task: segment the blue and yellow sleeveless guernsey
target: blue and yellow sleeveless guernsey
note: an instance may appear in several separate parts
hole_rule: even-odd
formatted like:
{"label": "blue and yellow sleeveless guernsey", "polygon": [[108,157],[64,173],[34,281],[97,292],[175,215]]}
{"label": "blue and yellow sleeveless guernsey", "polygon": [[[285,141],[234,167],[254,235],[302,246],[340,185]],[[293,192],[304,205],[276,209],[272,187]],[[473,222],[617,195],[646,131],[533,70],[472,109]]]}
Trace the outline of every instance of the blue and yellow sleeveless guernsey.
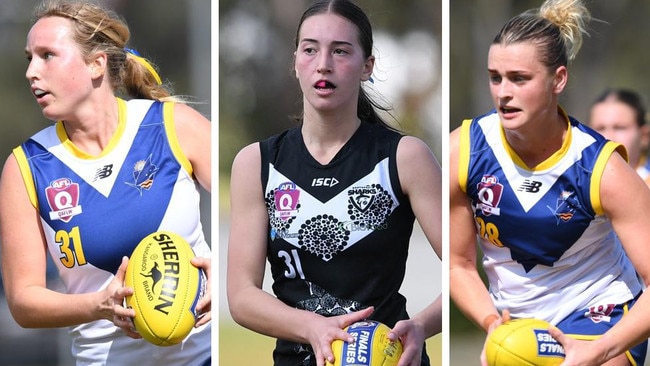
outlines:
{"label": "blue and yellow sleeveless guernsey", "polygon": [[[14,150],[32,204],[38,209],[48,248],[68,293],[85,293],[100,291],[112,280],[123,256],[128,256],[143,237],[157,230],[168,230],[178,233],[190,243],[197,256],[210,257],[210,248],[204,237],[199,216],[199,189],[193,178],[190,162],[182,153],[175,134],[173,115],[174,104],[140,100],[125,101],[118,98],[119,122],[117,130],[109,144],[99,156],[89,156],[76,148],[67,137],[61,121],[41,131]],[[72,351],[79,365],[124,365],[136,363],[140,365],[197,365],[210,360],[210,325],[195,329],[183,343],[169,347],[160,347],[128,337],[109,320],[101,320],[71,327]]]}
{"label": "blue and yellow sleeveless guernsey", "polygon": [[[415,218],[407,197],[402,192],[397,173],[396,152],[401,135],[382,126],[363,123],[330,163],[323,165],[314,160],[304,144],[300,128],[291,129],[260,143],[262,162],[262,183],[269,220],[268,248],[267,255],[273,279],[273,291],[279,299],[290,306],[328,316],[340,315],[374,306],[376,311],[370,318],[392,326],[399,320],[408,318],[404,297],[398,293],[404,277],[410,237]],[[274,354],[275,365],[317,365],[310,346],[279,339]],[[428,365],[426,354],[422,365]]]}
{"label": "blue and yellow sleeveless guernsey", "polygon": [[621,146],[606,139],[561,111],[567,120],[568,130],[562,148],[535,168],[528,168],[508,145],[498,115],[495,111],[470,121],[464,121],[461,128],[459,162],[459,184],[471,200],[483,252],[483,265],[488,277],[490,294],[499,310],[508,309],[513,317],[535,317],[556,324],[570,314],[583,310],[596,318],[598,311],[590,312],[591,307],[606,304],[621,304],[634,298],[642,289],[633,267],[620,244],[616,239],[610,222],[604,214],[600,201],[600,181],[607,159]]}

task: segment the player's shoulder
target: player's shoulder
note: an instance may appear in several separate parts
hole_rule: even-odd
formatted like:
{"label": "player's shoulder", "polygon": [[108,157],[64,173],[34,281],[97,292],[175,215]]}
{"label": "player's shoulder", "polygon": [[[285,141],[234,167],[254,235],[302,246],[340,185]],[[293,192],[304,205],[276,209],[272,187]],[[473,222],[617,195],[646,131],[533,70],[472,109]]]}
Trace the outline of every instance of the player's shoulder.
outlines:
{"label": "player's shoulder", "polygon": [[257,162],[259,164],[260,159],[261,155],[260,150],[260,142],[255,142],[247,145],[240,149],[236,155],[233,161],[233,165],[246,165]]}
{"label": "player's shoulder", "polygon": [[431,149],[428,144],[421,139],[415,136],[405,135],[399,140],[398,147],[398,154],[404,156],[408,158],[417,158],[425,156],[429,156],[432,154]]}

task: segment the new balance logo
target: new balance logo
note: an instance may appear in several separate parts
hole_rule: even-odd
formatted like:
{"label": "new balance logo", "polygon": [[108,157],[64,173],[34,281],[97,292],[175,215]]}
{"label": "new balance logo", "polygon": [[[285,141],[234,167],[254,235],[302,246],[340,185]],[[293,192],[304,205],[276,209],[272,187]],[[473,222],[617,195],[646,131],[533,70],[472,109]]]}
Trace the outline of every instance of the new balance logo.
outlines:
{"label": "new balance logo", "polygon": [[95,181],[98,179],[103,179],[108,177],[112,174],[113,164],[109,164],[102,167],[97,170],[94,177],[93,181]]}
{"label": "new balance logo", "polygon": [[524,191],[528,193],[538,193],[540,190],[541,185],[542,187],[542,182],[536,181],[534,181],[526,179],[517,190],[520,191]]}

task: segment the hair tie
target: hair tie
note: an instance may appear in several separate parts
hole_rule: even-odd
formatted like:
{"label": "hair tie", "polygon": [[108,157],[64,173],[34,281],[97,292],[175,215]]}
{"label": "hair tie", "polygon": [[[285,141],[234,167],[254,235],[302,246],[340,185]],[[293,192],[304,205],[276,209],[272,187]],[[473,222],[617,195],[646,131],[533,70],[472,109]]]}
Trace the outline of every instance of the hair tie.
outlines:
{"label": "hair tie", "polygon": [[162,85],[162,80],[157,72],[148,60],[142,57],[136,50],[129,48],[124,48],[127,54],[127,57],[131,57],[148,70],[152,74],[156,81],[158,85]]}

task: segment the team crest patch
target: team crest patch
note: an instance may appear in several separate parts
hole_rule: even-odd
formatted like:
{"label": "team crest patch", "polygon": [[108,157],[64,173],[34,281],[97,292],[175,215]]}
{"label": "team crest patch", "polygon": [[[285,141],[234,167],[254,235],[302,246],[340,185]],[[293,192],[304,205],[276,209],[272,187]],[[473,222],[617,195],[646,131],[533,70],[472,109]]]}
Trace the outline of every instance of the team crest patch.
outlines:
{"label": "team crest patch", "polygon": [[159,170],[158,166],[152,163],[152,157],[153,156],[149,155],[146,160],[141,160],[136,162],[134,166],[133,174],[134,182],[124,182],[128,185],[137,189],[140,193],[142,195],[143,190],[149,190],[154,182],[155,173]]}
{"label": "team crest patch", "polygon": [[339,223],[339,228],[348,231],[369,231],[386,229],[386,223],[388,218],[397,206],[390,192],[384,188],[381,184],[370,184],[363,186],[352,187],[347,191],[348,199],[347,210],[349,221]]}
{"label": "team crest patch", "polygon": [[286,182],[281,184],[280,184],[273,194],[275,213],[274,212],[275,217],[282,220],[286,220],[297,215],[297,210],[300,194],[300,192],[297,188],[295,183],[291,182]]}
{"label": "team crest patch", "polygon": [[350,204],[360,212],[365,212],[372,206],[376,196],[377,190],[373,187],[357,187],[352,189],[348,192]]}
{"label": "team crest patch", "polygon": [[577,198],[574,196],[574,192],[563,191],[558,199],[557,199],[555,208],[548,206],[547,207],[553,214],[557,220],[558,226],[560,222],[566,222],[570,220],[573,216],[576,210],[581,208],[581,205]]}
{"label": "team crest patch", "polygon": [[51,210],[49,214],[51,220],[60,220],[67,223],[71,220],[73,216],[77,215],[82,213],[82,209],[79,203],[79,183],[73,183],[71,179],[67,178],[61,178],[51,182],[49,187],[45,189],[48,204]]}
{"label": "team crest patch", "polygon": [[485,216],[489,216],[493,214],[499,216],[500,214],[500,209],[498,206],[503,193],[503,185],[499,183],[499,181],[497,177],[493,175],[484,175],[481,180],[481,182],[477,184],[478,192],[478,200],[480,201],[477,206],[477,210],[480,209]]}

